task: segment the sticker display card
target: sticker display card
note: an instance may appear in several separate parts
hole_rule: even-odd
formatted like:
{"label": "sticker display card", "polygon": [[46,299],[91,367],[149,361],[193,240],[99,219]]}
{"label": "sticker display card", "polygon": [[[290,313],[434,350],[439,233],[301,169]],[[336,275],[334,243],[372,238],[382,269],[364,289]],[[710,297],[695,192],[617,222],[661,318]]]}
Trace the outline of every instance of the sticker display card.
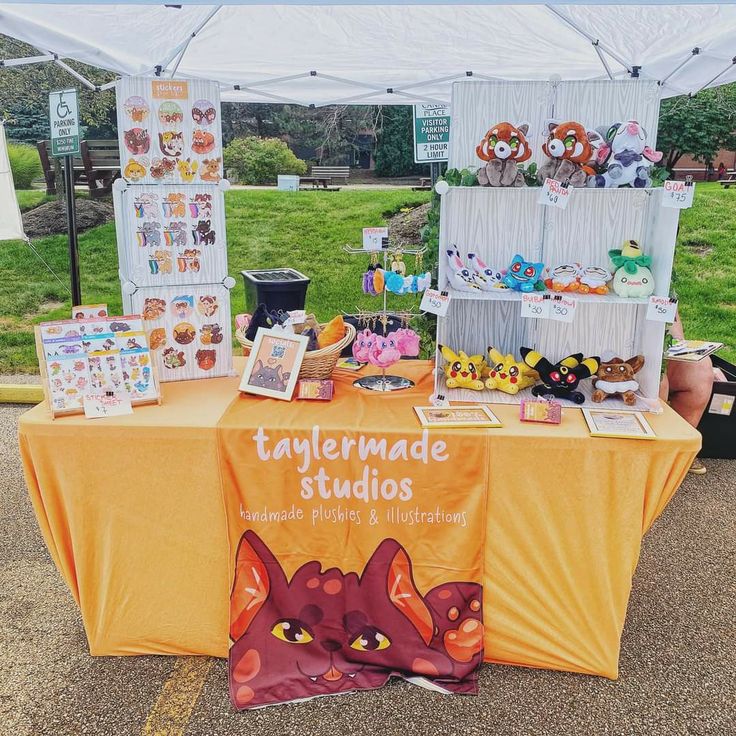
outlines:
{"label": "sticker display card", "polygon": [[133,311],[140,311],[143,317],[146,336],[161,381],[185,380],[228,375],[232,373],[232,348],[230,298],[228,289],[220,284],[140,289],[130,297]]}
{"label": "sticker display card", "polygon": [[116,85],[120,157],[123,179],[133,183],[217,184],[223,176],[219,85],[215,82],[200,80],[167,79],[154,77],[139,76],[122,78]]}
{"label": "sticker display card", "polygon": [[164,286],[180,284],[219,283],[227,276],[227,257],[223,192],[218,188],[203,186],[132,186],[115,193],[115,201],[118,250],[121,277],[139,286]]}

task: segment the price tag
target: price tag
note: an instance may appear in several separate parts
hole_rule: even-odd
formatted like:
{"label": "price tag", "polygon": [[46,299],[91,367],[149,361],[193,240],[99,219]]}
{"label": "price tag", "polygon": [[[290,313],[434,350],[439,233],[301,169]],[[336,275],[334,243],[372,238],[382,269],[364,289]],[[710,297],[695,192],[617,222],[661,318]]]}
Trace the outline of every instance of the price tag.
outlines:
{"label": "price tag", "polygon": [[434,289],[425,289],[420,306],[421,311],[434,314],[441,317],[446,316],[451,298],[448,292],[444,291],[441,292]]}
{"label": "price tag", "polygon": [[663,186],[662,206],[670,208],[684,209],[692,207],[695,187],[694,183],[690,181],[681,181],[665,180]]}
{"label": "price tag", "polygon": [[439,394],[430,396],[430,402],[434,407],[443,408],[449,408],[450,406],[449,400],[442,394]]}
{"label": "price tag", "polygon": [[551,300],[549,318],[553,320],[570,323],[574,320],[577,303],[577,300],[563,295],[555,295]]}
{"label": "price tag", "polygon": [[306,321],[306,310],[294,310],[288,312],[289,316],[286,322],[291,325],[295,325],[302,324]]}
{"label": "price tag", "polygon": [[88,419],[124,415],[133,413],[131,402],[129,396],[120,394],[106,393],[85,395],[83,400],[85,416]]}
{"label": "price tag", "polygon": [[522,293],[521,316],[526,318],[547,319],[550,313],[550,301],[549,294],[535,293]]}
{"label": "price tag", "polygon": [[541,189],[538,201],[540,205],[555,207],[565,210],[573,189],[567,182],[562,183],[550,178],[546,178],[544,184]]}
{"label": "price tag", "polygon": [[363,228],[363,249],[367,251],[379,251],[388,246],[388,227],[373,227],[371,228]]}
{"label": "price tag", "polygon": [[674,323],[677,312],[677,299],[673,298],[658,296],[650,296],[647,308],[646,319],[652,321],[656,321],[668,323]]}

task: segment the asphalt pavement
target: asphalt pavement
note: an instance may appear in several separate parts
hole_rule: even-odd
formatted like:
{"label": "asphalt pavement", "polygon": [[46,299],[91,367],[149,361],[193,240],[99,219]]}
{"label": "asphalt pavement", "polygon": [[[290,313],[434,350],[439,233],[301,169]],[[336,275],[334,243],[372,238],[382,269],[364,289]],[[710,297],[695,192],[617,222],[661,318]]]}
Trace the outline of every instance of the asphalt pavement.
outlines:
{"label": "asphalt pavement", "polygon": [[0,406],[0,711],[1,736],[62,736],[81,734],[116,736],[210,736],[217,734],[336,736],[342,734],[461,736],[579,736],[719,736],[736,733],[736,592],[735,577],[736,461],[706,461],[706,476],[689,476],[644,541],[624,631],[618,680],[519,668],[483,665],[479,697],[445,697],[396,681],[382,690],[242,713],[235,713],[228,700],[226,661],[213,659],[156,657],[90,658],[79,613],[44,546],[25,487],[17,445],[17,419],[26,407]]}

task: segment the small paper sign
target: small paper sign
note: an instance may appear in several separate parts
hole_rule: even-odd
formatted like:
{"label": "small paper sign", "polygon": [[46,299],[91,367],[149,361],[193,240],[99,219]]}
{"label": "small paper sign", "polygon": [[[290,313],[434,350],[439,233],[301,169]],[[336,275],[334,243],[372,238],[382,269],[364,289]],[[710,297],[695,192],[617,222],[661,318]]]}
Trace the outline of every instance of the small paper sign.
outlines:
{"label": "small paper sign", "polygon": [[674,323],[677,312],[677,299],[659,296],[650,296],[647,308],[646,319],[652,321],[656,321],[668,323]]}
{"label": "small paper sign", "polygon": [[430,402],[432,406],[439,408],[446,408],[450,407],[449,401],[444,394],[437,394],[430,397]]}
{"label": "small paper sign", "polygon": [[306,310],[293,310],[288,312],[289,316],[286,322],[291,325],[295,325],[302,324],[306,321]]}
{"label": "small paper sign", "polygon": [[521,312],[521,316],[526,318],[545,319],[549,318],[550,308],[550,300],[548,294],[536,293],[522,293]]}
{"label": "small paper sign", "polygon": [[695,187],[694,183],[686,181],[665,180],[663,184],[663,189],[662,206],[671,208],[684,209],[692,207]]}
{"label": "small paper sign", "polygon": [[553,320],[570,323],[574,320],[577,303],[576,299],[560,295],[555,295],[550,302],[550,307],[549,318]]}
{"label": "small paper sign", "polygon": [[714,393],[712,397],[708,412],[712,414],[730,416],[734,406],[734,396],[716,393]]}
{"label": "small paper sign", "polygon": [[538,203],[545,206],[556,207],[562,209],[566,208],[573,189],[568,183],[562,183],[554,179],[546,178],[539,195]]}
{"label": "small paper sign", "polygon": [[383,249],[383,247],[388,245],[388,227],[373,227],[371,228],[363,228],[363,249],[367,251],[379,251]]}
{"label": "small paper sign", "polygon": [[121,394],[102,394],[89,394],[84,396],[84,410],[86,419],[91,419],[104,417],[125,415],[134,413],[129,396]]}
{"label": "small paper sign", "polygon": [[448,292],[444,291],[443,292],[433,289],[425,289],[420,306],[421,311],[434,314],[441,317],[446,316],[451,298]]}

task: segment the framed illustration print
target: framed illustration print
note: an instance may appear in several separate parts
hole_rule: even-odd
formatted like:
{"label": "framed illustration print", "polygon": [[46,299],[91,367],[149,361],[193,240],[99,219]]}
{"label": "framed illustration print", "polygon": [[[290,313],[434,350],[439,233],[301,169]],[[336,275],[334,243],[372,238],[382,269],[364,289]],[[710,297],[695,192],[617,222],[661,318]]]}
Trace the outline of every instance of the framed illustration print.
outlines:
{"label": "framed illustration print", "polygon": [[298,378],[299,371],[310,339],[305,336],[269,329],[259,328],[239,387],[240,391],[289,401],[292,397]]}
{"label": "framed illustration print", "polygon": [[430,428],[434,427],[441,428],[502,427],[501,423],[488,407],[484,405],[475,406],[441,407],[413,407],[422,426]]}
{"label": "framed illustration print", "polygon": [[592,409],[583,408],[582,411],[589,429],[591,436],[618,438],[649,439],[654,439],[656,435],[643,415],[639,412],[618,410]]}

